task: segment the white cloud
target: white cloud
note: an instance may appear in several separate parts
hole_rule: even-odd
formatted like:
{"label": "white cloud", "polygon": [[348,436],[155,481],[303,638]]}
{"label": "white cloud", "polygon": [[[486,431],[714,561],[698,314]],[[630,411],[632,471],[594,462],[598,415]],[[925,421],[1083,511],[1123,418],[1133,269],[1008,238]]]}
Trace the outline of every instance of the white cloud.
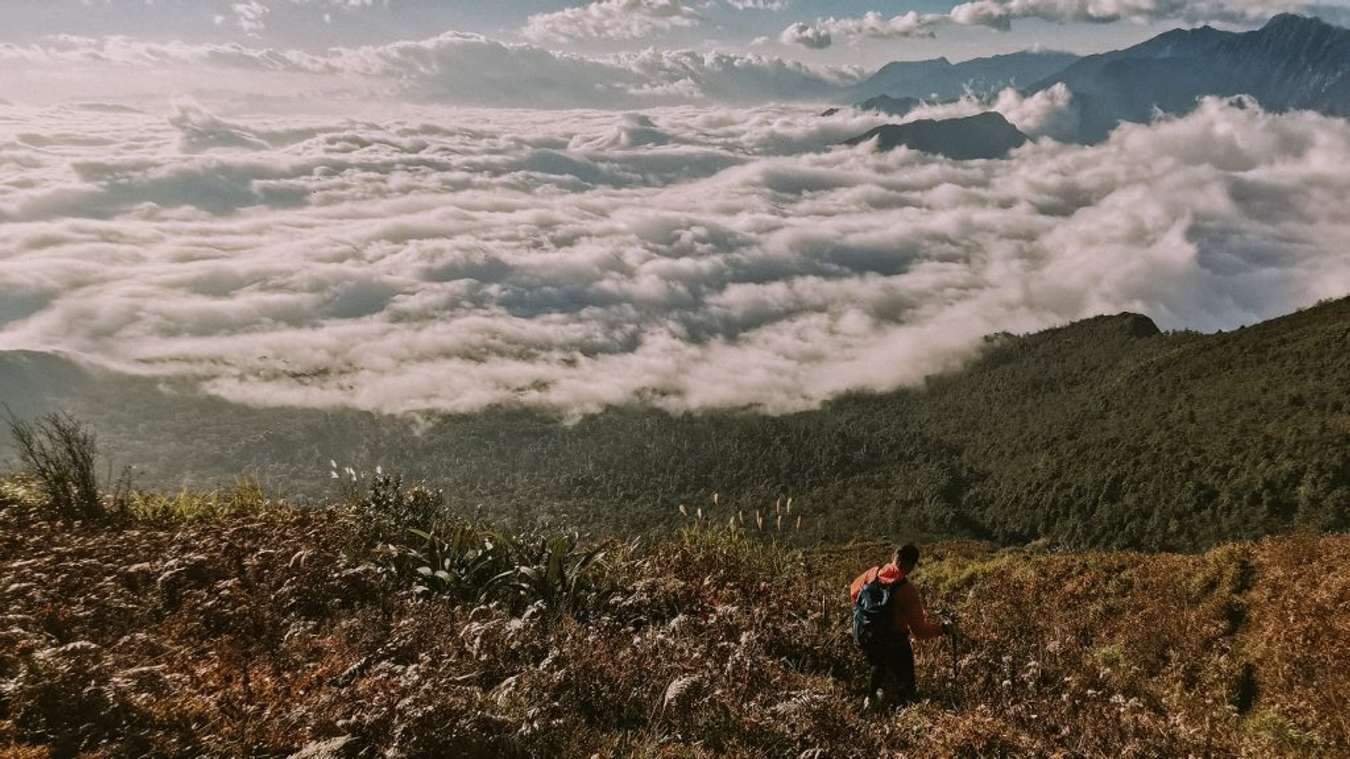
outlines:
{"label": "white cloud", "polygon": [[727,5],[738,10],[749,10],[780,11],[786,9],[790,4],[790,0],[725,0]]}
{"label": "white cloud", "polygon": [[1036,18],[1057,22],[1109,23],[1118,21],[1151,22],[1174,20],[1250,23],[1262,21],[1281,12],[1318,12],[1323,9],[1310,3],[1284,0],[973,0],[954,6],[949,15],[951,22],[966,25],[980,25],[1002,30],[1009,29],[1013,19]]}
{"label": "white cloud", "polygon": [[798,45],[812,49],[822,49],[830,47],[833,41],[829,31],[823,28],[801,22],[797,22],[786,27],[780,36],[780,40],[783,44]]}
{"label": "white cloud", "polygon": [[1048,137],[1061,141],[1071,141],[1077,137],[1080,117],[1071,92],[1065,84],[1059,83],[1026,97],[1014,87],[1005,88],[991,99],[968,95],[954,101],[939,103],[925,103],[907,113],[901,123],[922,119],[947,119],[969,116],[991,110],[998,111],[1021,131],[1034,138]]}
{"label": "white cloud", "polygon": [[887,39],[935,36],[936,30],[946,25],[983,26],[1007,32],[1014,20],[1032,18],[1061,23],[1108,23],[1127,21],[1142,23],[1166,21],[1256,23],[1282,12],[1303,12],[1337,19],[1345,17],[1347,9],[1339,3],[1326,5],[1293,0],[971,0],[956,5],[947,13],[922,14],[912,11],[888,18],[873,10],[860,17],[819,19],[813,23],[797,22],[785,29],[780,38],[782,42],[817,49],[827,48],[836,42],[855,44],[866,39]]}
{"label": "white cloud", "polygon": [[791,25],[785,29],[780,38],[784,44],[794,44],[815,49],[829,48],[837,38],[853,44],[864,39],[924,38],[934,36],[933,27],[945,20],[945,15],[921,14],[914,11],[888,18],[874,11],[855,18],[833,18],[819,19],[811,24],[799,22]]}
{"label": "white cloud", "polygon": [[[776,411],[806,407],[851,388],[891,388],[967,361],[986,332],[1031,330],[1103,312],[1142,310],[1166,328],[1228,329],[1350,291],[1349,123],[1308,113],[1268,114],[1251,105],[1209,99],[1189,116],[1123,127],[1093,148],[1039,140],[998,161],[954,162],[904,150],[885,153],[830,147],[883,121],[849,109],[826,119],[803,107],[678,106],[630,113],[393,106],[360,122],[324,116],[216,114],[200,104],[182,102],[166,116],[105,107],[7,108],[0,127],[0,346],[65,350],[128,372],[188,378],[211,392],[248,403],[356,407],[381,410],[474,409],[504,401],[580,411],[639,400],[677,409],[755,405]],[[1013,92],[995,103],[1025,129],[1052,124],[1073,106],[1066,92],[1019,100]]]}
{"label": "white cloud", "polygon": [[0,96],[11,92],[22,99],[44,94],[54,99],[129,96],[163,99],[164,93],[278,97],[284,95],[349,105],[377,98],[479,105],[639,107],[645,105],[708,99],[744,102],[828,97],[836,86],[858,80],[861,70],[809,66],[775,57],[686,50],[645,50],[602,57],[571,55],[528,44],[506,44],[479,35],[450,31],[431,38],[355,48],[337,48],[321,53],[236,45],[197,45],[143,42],[120,37],[91,38],[68,36],[52,37],[40,45],[0,44],[0,63],[6,64],[11,90],[0,76]]}
{"label": "white cloud", "polygon": [[[705,17],[695,7],[713,5],[709,0],[627,0],[591,0],[585,4],[553,12],[530,15],[521,31],[522,36],[535,43],[565,43],[583,40],[640,40],[676,30],[694,28],[704,23]],[[789,5],[788,0],[721,0],[727,7],[740,11],[782,11]]]}
{"label": "white cloud", "polygon": [[[266,28],[266,19],[271,11],[270,7],[257,0],[249,0],[245,2],[232,3],[229,7],[233,17],[233,21],[236,26],[247,34],[255,35]],[[215,19],[217,24],[221,24],[226,17],[218,15]]]}
{"label": "white cloud", "polygon": [[609,39],[628,40],[639,39],[675,29],[694,27],[702,21],[702,16],[682,0],[593,0],[587,4],[558,11],[530,16],[521,34],[533,42],[565,42],[587,39]]}

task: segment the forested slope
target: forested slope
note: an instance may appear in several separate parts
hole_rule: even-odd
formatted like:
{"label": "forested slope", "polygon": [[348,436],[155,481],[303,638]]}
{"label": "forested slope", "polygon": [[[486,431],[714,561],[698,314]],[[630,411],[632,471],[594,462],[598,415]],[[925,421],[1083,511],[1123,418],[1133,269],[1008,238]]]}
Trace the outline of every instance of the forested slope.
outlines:
{"label": "forested slope", "polygon": [[[594,529],[644,531],[673,525],[681,502],[723,522],[740,510],[769,513],[777,499],[793,496],[803,540],[836,539],[857,534],[970,536],[1010,543],[1045,537],[1069,546],[1189,549],[1301,527],[1343,531],[1350,522],[1350,298],[1243,329],[1221,334],[1160,333],[1148,318],[1129,314],[1101,317],[1029,336],[991,335],[980,357],[961,373],[931,378],[924,388],[843,397],[818,410],[777,417],[746,411],[674,416],[650,409],[619,408],[569,424],[541,412],[507,409],[410,421],[352,412],[251,409],[124,379],[64,383],[41,403],[65,406],[94,422],[119,461],[140,464],[146,484],[192,483],[251,473],[276,492],[320,494],[329,488],[329,459],[367,471],[379,464],[444,488],[449,501],[514,520],[567,519]],[[30,373],[54,372],[51,358],[9,355],[0,379],[23,359]]]}

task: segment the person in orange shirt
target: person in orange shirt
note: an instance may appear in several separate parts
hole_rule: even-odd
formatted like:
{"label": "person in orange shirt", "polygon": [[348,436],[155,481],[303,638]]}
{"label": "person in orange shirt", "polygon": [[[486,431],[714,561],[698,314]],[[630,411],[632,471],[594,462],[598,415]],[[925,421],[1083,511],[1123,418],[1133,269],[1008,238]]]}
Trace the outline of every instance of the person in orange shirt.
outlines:
{"label": "person in orange shirt", "polygon": [[891,681],[897,686],[896,702],[903,704],[916,698],[914,663],[911,636],[916,639],[936,638],[948,630],[947,623],[935,623],[927,618],[919,593],[909,578],[919,563],[919,550],[912,544],[907,544],[895,550],[891,563],[872,567],[855,578],[850,587],[850,595],[854,605],[854,635],[873,668],[868,688],[868,703],[877,697],[877,691]]}

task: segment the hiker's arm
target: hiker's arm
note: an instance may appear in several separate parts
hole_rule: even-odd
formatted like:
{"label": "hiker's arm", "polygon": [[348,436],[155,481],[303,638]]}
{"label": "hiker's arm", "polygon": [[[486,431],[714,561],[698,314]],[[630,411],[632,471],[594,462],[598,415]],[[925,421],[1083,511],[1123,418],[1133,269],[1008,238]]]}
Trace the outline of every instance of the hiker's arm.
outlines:
{"label": "hiker's arm", "polygon": [[943,634],[943,628],[941,624],[930,620],[926,617],[921,597],[912,583],[907,583],[902,590],[901,606],[905,621],[913,636],[918,639],[925,639],[937,637]]}

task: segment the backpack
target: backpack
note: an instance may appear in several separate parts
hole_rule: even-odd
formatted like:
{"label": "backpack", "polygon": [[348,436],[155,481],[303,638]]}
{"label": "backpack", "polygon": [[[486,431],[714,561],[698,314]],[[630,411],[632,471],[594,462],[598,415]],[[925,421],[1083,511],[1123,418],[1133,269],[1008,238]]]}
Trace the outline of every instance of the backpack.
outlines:
{"label": "backpack", "polygon": [[858,646],[869,653],[881,646],[894,641],[896,637],[892,608],[897,591],[908,579],[903,577],[894,583],[882,583],[879,570],[877,575],[863,585],[853,605],[853,637]]}

